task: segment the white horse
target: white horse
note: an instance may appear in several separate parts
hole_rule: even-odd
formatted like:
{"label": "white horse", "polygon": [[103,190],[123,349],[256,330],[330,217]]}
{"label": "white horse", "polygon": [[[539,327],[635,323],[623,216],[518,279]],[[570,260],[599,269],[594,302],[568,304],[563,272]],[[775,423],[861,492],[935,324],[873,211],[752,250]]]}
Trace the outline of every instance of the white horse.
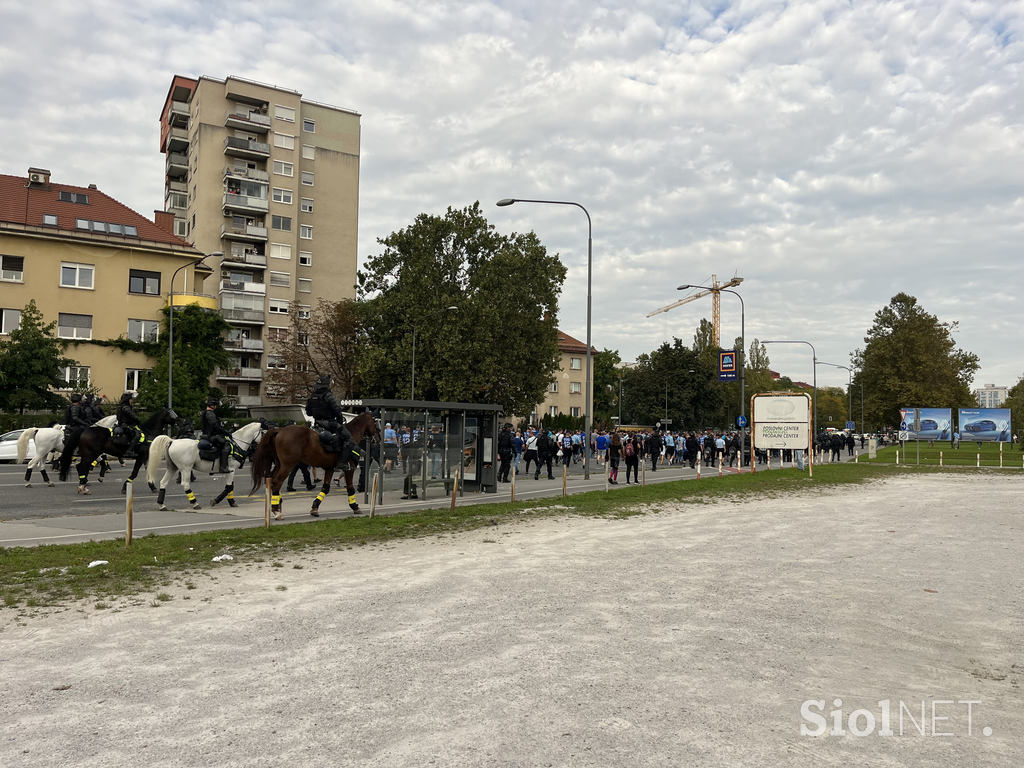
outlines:
{"label": "white horse", "polygon": [[[188,438],[172,439],[165,435],[158,435],[151,444],[147,469],[147,479],[151,485],[155,482],[160,463],[166,459],[166,469],[160,482],[157,502],[160,510],[166,511],[165,500],[166,489],[175,473],[180,471],[181,484],[194,510],[202,508],[191,489],[190,480],[193,468],[200,472],[214,473],[219,460],[212,461],[200,459],[197,439]],[[234,432],[231,437],[243,454],[262,437],[266,429],[263,422],[253,422]],[[234,472],[242,465],[233,452],[229,460],[224,489],[211,503],[212,508],[226,497],[229,505],[234,508],[236,504],[233,493]]]}
{"label": "white horse", "polygon": [[54,487],[54,483],[49,479],[45,468],[48,456],[55,450],[58,454],[63,451],[64,443],[64,429],[63,425],[47,428],[28,428],[19,437],[17,444],[17,463],[22,463],[26,458],[30,442],[34,440],[35,444],[35,455],[28,465],[25,476],[26,487],[32,487],[30,480],[34,468],[40,470],[43,480],[49,487]]}

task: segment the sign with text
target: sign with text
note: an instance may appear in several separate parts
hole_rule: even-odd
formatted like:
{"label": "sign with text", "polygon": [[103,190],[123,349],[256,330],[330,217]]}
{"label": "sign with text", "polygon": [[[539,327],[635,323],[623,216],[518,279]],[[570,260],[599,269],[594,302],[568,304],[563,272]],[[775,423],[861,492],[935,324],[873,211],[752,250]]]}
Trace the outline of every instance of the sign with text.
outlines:
{"label": "sign with text", "polygon": [[952,435],[952,426],[951,409],[933,408],[900,408],[901,421],[900,430],[909,432],[908,440],[950,440]]}
{"label": "sign with text", "polygon": [[752,415],[754,447],[762,450],[773,449],[807,449],[809,445],[811,417],[811,397],[805,394],[758,394],[752,398]]}
{"label": "sign with text", "polygon": [[958,418],[959,432],[961,441],[1010,442],[1012,438],[1011,425],[1011,413],[1009,409],[959,409]]}
{"label": "sign with text", "polygon": [[720,351],[719,370],[718,378],[720,382],[729,382],[738,380],[738,354],[735,350]]}

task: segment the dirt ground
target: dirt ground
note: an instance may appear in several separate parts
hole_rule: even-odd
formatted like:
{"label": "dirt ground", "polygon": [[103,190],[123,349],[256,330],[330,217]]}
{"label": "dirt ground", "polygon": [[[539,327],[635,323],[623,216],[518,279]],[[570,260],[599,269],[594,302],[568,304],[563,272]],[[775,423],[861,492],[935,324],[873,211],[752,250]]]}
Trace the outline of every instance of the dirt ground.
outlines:
{"label": "dirt ground", "polygon": [[[239,559],[158,602],[150,595],[100,611],[90,602],[27,620],[0,610],[1,766],[656,766],[725,765],[1019,766],[1024,762],[1023,477],[988,474],[919,476],[790,498],[683,505],[623,520],[530,519],[464,534],[301,556],[275,567]],[[823,736],[800,735],[819,726],[800,711],[807,700],[829,721]],[[881,737],[882,700],[889,700],[892,736]],[[843,735],[831,734],[833,709],[841,709]],[[866,709],[879,724],[866,736],[867,718]]]}

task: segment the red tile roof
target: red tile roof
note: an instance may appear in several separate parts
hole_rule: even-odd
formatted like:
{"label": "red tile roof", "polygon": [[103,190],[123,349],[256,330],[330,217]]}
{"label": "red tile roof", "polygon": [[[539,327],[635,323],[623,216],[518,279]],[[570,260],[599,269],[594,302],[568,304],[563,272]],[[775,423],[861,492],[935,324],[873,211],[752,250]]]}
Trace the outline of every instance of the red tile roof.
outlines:
{"label": "red tile roof", "polygon": [[[585,354],[587,350],[586,344],[578,340],[559,330],[558,333],[558,347],[560,352],[577,352]],[[597,350],[592,347],[592,354],[597,354]]]}
{"label": "red tile roof", "polygon": [[[0,222],[43,228],[43,214],[55,214],[58,218],[57,227],[46,226],[64,233],[80,235],[91,240],[106,242],[120,239],[129,243],[141,241],[185,248],[199,255],[187,242],[160,228],[152,221],[96,189],[54,183],[44,186],[28,187],[28,178],[0,174]],[[75,228],[77,218],[135,226],[139,237],[115,235],[100,233],[89,234]],[[60,201],[60,191],[88,195],[88,204]]]}

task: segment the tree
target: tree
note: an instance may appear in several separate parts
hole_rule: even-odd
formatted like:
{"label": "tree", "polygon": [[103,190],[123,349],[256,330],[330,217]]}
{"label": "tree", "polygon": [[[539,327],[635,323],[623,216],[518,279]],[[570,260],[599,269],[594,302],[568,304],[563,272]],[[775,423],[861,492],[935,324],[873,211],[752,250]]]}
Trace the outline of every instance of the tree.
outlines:
{"label": "tree", "polygon": [[[60,369],[77,365],[76,361],[64,356],[67,344],[54,336],[56,321],[45,324],[33,298],[22,311],[19,328],[10,332],[9,340],[0,340],[0,410],[8,411],[43,410],[56,410],[67,404],[66,399],[52,390],[69,386]],[[72,382],[76,386],[85,382]]]}
{"label": "tree", "polygon": [[608,421],[611,415],[617,415],[618,384],[619,378],[617,367],[621,363],[621,359],[617,351],[605,349],[593,355],[594,420]]}
{"label": "tree", "polygon": [[979,368],[978,357],[972,353],[958,349],[952,337],[958,323],[943,323],[919,306],[916,298],[901,292],[891,299],[890,303],[876,313],[874,323],[865,337],[866,346],[856,351],[852,357],[857,373],[853,384],[857,389],[863,381],[866,419],[877,427],[898,424],[900,407],[971,407],[975,402],[969,387],[973,375]]}
{"label": "tree", "polygon": [[[209,387],[209,380],[218,367],[228,367],[232,357],[225,351],[223,334],[232,328],[219,313],[202,308],[197,305],[175,307],[174,324],[173,384],[173,405],[180,415],[192,414],[203,410],[205,401],[209,396],[221,397],[221,390]],[[168,341],[169,337],[167,326],[168,309],[164,308],[165,321],[160,343],[161,351],[156,358],[154,367],[140,384],[138,400],[144,410],[156,410],[167,404]]]}
{"label": "tree", "polygon": [[274,352],[279,366],[270,369],[267,381],[267,394],[274,399],[289,403],[305,402],[315,381],[320,375],[329,374],[333,379],[332,389],[338,397],[349,398],[354,396],[358,388],[357,364],[359,352],[364,342],[361,317],[356,302],[349,300],[331,301],[321,298],[317,306],[306,319],[299,317],[297,307],[293,312],[292,323],[295,335],[277,345]]}
{"label": "tree", "polygon": [[770,362],[765,345],[761,344],[756,337],[749,347],[749,352],[746,362],[746,389],[748,398],[757,393],[771,391],[773,384],[770,368]]}
{"label": "tree", "polygon": [[712,424],[718,425],[720,411],[724,402],[722,390],[716,381],[717,363],[710,365],[701,360],[699,353],[684,346],[679,338],[673,338],[672,342],[665,342],[654,352],[640,355],[635,366],[621,369],[623,376],[623,423],[653,425],[664,418],[667,410],[673,429],[693,429]]}
{"label": "tree", "polygon": [[[534,233],[500,235],[487,222],[477,203],[461,210],[448,209],[444,216],[420,214],[412,225],[377,241],[385,248],[381,254],[370,257],[359,277],[359,294],[368,297],[361,307],[367,343],[358,366],[363,395],[389,397],[501,404],[507,413],[529,413],[542,399],[558,367],[557,326],[558,297],[567,272],[556,255],[550,255]],[[413,325],[416,329],[416,393],[411,393]]]}
{"label": "tree", "polygon": [[[1011,410],[1011,428],[1015,434],[1020,435],[1024,429],[1024,376],[1022,376],[1015,385],[1008,391],[1008,398],[1003,407],[1007,408]],[[1019,441],[1016,446],[1021,449],[1021,444]]]}

